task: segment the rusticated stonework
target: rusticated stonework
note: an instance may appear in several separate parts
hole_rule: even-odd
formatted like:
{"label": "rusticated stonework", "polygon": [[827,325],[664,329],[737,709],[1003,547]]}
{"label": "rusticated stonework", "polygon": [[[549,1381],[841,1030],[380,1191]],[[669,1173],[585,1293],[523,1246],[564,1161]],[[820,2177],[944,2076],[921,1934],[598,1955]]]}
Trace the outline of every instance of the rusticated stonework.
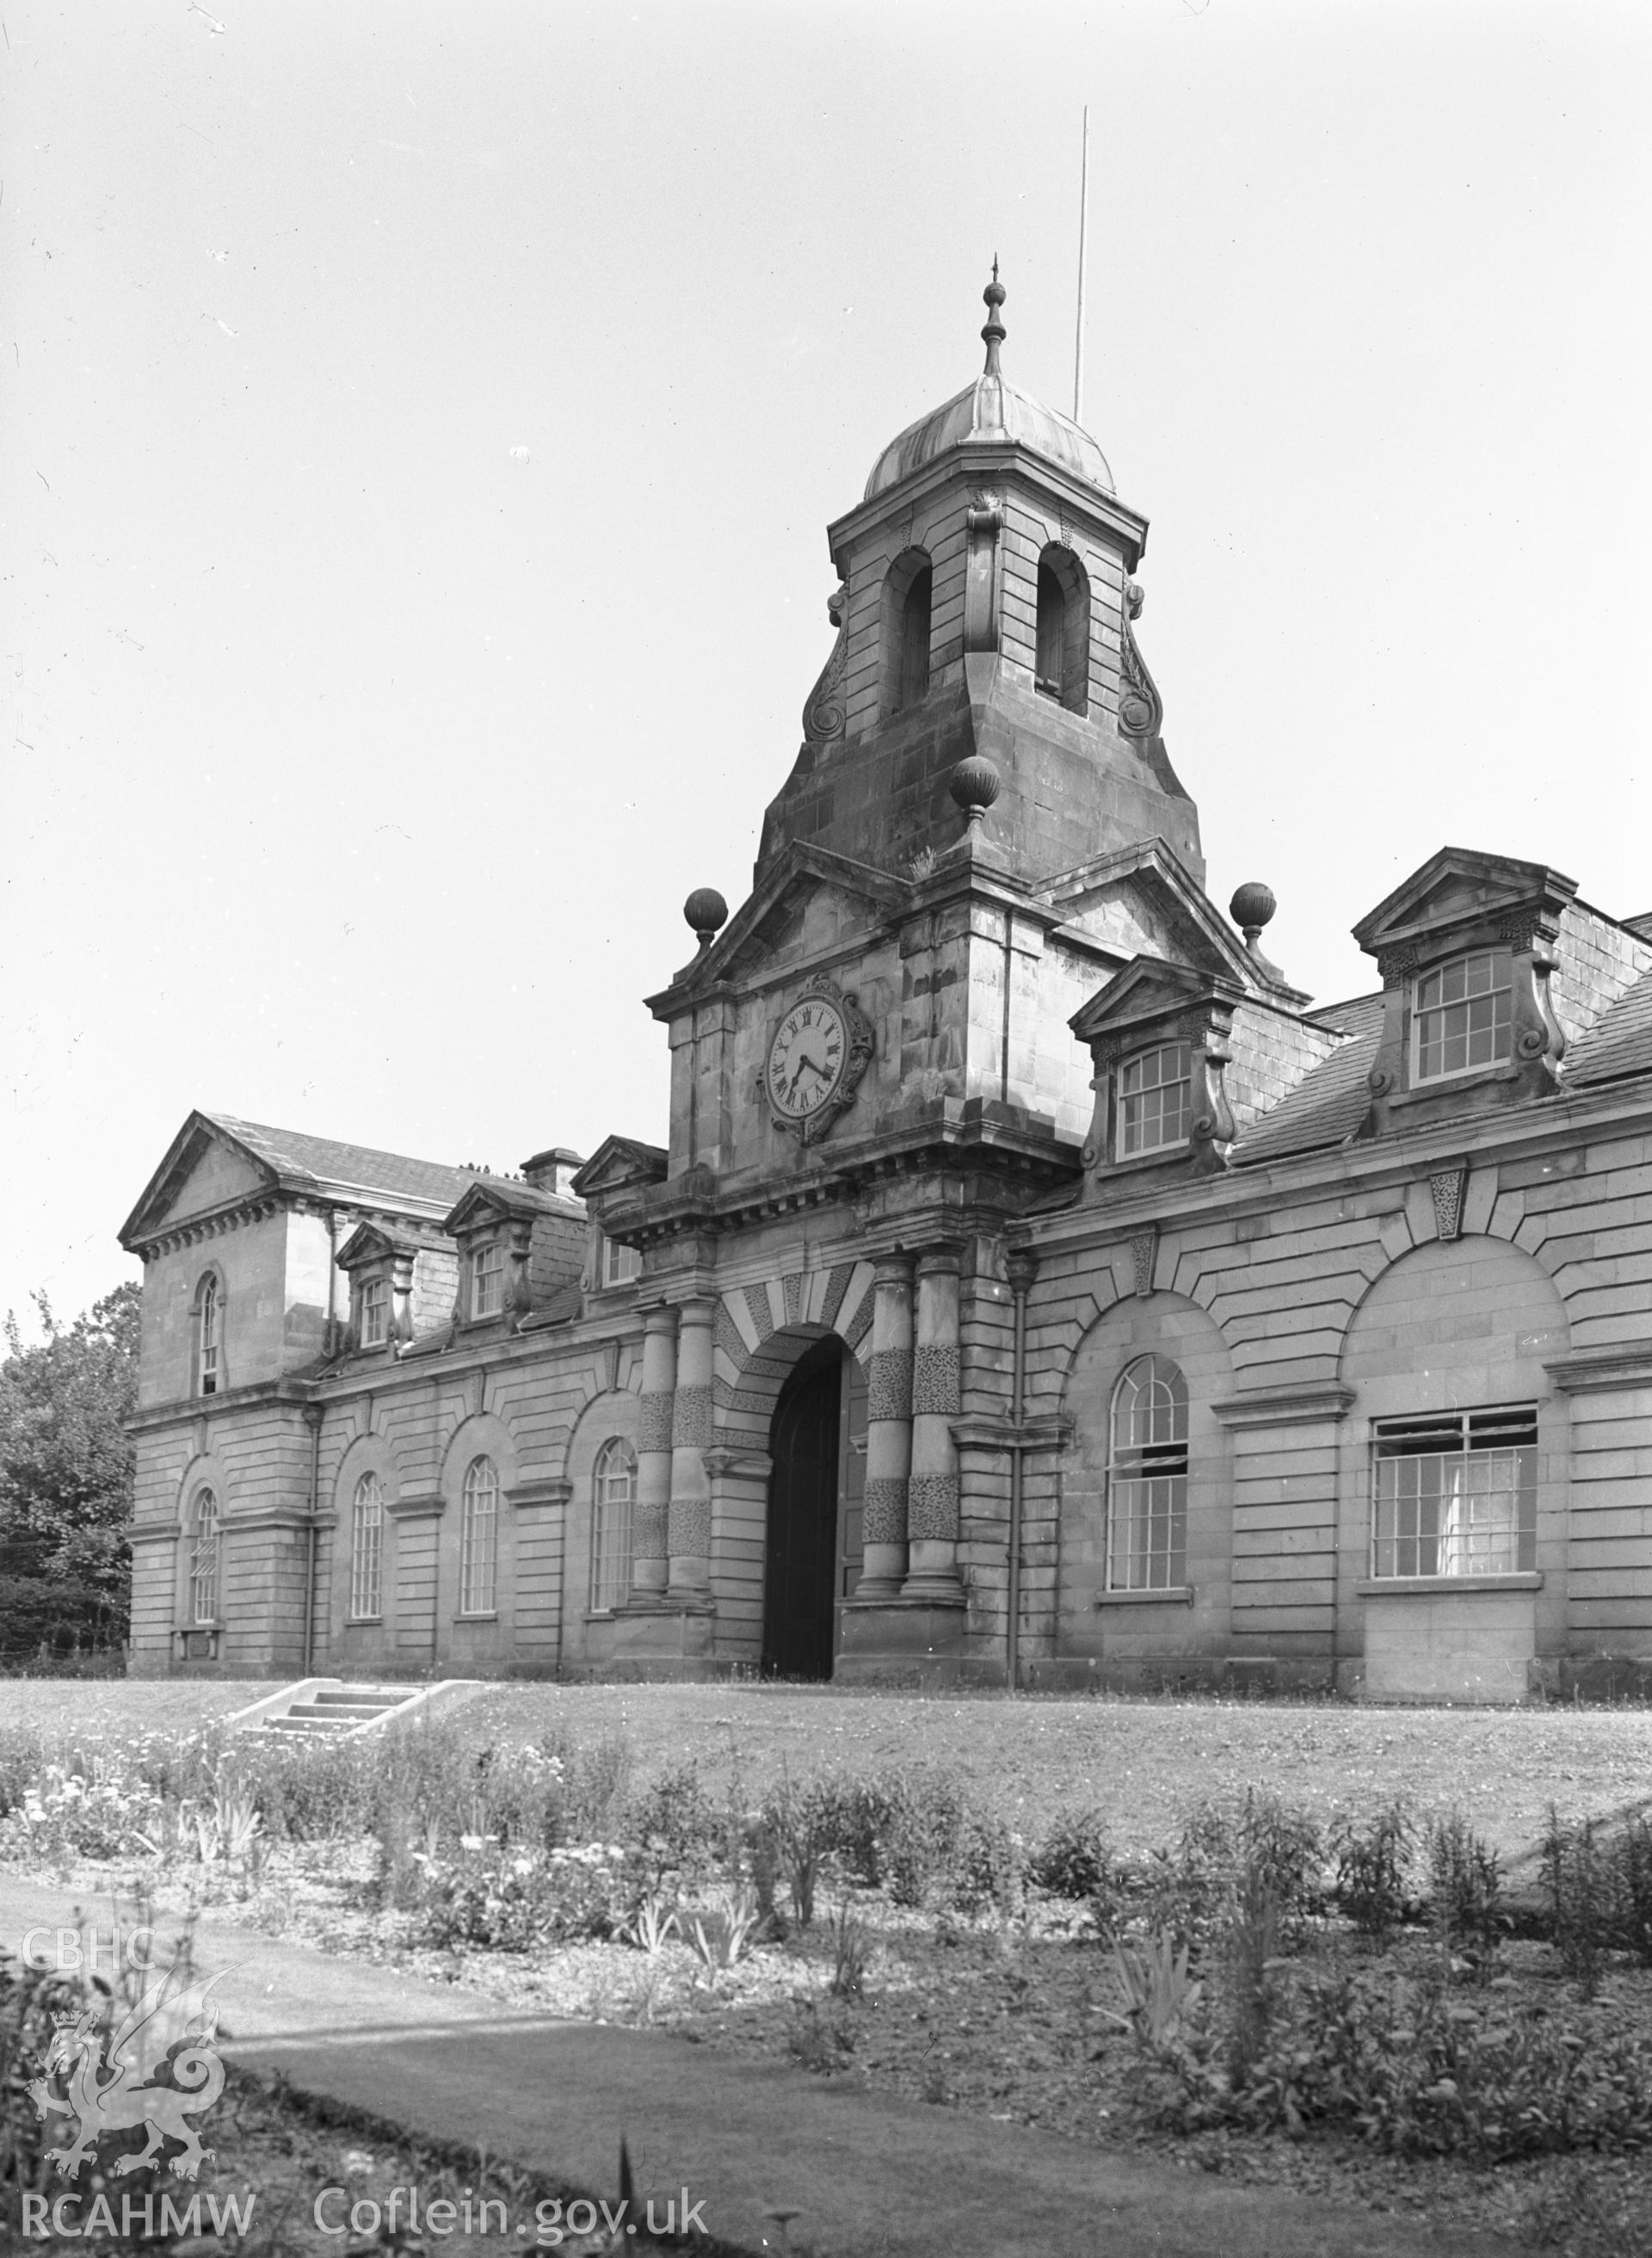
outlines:
{"label": "rusticated stonework", "polygon": [[863,1504],[863,1543],[868,1544],[898,1544],[906,1537],[907,1479],[902,1477],[874,1476],[866,1480]]}
{"label": "rusticated stonework", "polygon": [[709,1498],[672,1498],[669,1508],[667,1555],[677,1558],[705,1558],[709,1555],[711,1509]]}
{"label": "rusticated stonework", "polygon": [[633,1556],[635,1559],[662,1559],[667,1557],[666,1547],[667,1510],[663,1502],[646,1502],[639,1500],[633,1508]]}
{"label": "rusticated stonework", "polygon": [[908,1485],[908,1535],[914,1539],[955,1539],[959,1526],[959,1482],[955,1473],[919,1473],[911,1477]]}
{"label": "rusticated stonework", "polygon": [[760,1346],[774,1329],[772,1314],[766,1285],[754,1284],[744,1288],[744,1300],[756,1331],[757,1340]]}
{"label": "rusticated stonework", "polygon": [[820,1323],[828,1328],[833,1327],[853,1272],[853,1265],[840,1264],[833,1267],[828,1275],[826,1289],[820,1313]]}
{"label": "rusticated stonework", "polygon": [[675,1412],[671,1432],[672,1447],[704,1449],[711,1445],[713,1430],[713,1390],[706,1386],[679,1387],[675,1392]]}
{"label": "rusticated stonework", "polygon": [[954,1345],[919,1346],[916,1351],[913,1364],[911,1403],[914,1416],[924,1414],[948,1417],[956,1417],[960,1407],[960,1351]]}
{"label": "rusticated stonework", "polygon": [[743,1338],[726,1302],[720,1300],[716,1313],[713,1333],[714,1348],[727,1355],[737,1372],[745,1365],[748,1353]]}
{"label": "rusticated stonework", "polygon": [[913,1400],[913,1357],[905,1350],[875,1350],[869,1360],[868,1421],[904,1420],[910,1417]]}
{"label": "rusticated stonework", "polygon": [[673,1429],[674,1392],[646,1394],[639,1401],[638,1450],[643,1453],[669,1452],[672,1446]]}

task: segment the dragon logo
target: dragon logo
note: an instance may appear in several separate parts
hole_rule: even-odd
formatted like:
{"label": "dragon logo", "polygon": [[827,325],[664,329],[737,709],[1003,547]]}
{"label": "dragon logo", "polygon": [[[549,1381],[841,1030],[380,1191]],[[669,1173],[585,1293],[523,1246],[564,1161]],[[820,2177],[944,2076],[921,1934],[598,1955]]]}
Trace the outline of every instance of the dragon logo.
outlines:
{"label": "dragon logo", "polygon": [[[167,2141],[182,2143],[182,2152],[167,2167],[181,2179],[193,2180],[214,2151],[203,2148],[189,2117],[203,2114],[220,2098],[225,2078],[223,2064],[214,2049],[218,2008],[205,1997],[218,1977],[188,1985],[167,1997],[177,1970],[168,1969],[124,2015],[109,2040],[107,2066],[97,2005],[57,2020],[43,2076],[30,2082],[28,2091],[42,2120],[53,2112],[74,2119],[78,2130],[71,2143],[45,2152],[60,2174],[71,2181],[104,2136],[143,2127],[148,2137],[143,2149],[120,2155],[109,2169],[118,2177],[160,2160]],[[53,2093],[50,2082],[61,2076],[67,2098]],[[158,2071],[166,2082],[152,2082]]]}

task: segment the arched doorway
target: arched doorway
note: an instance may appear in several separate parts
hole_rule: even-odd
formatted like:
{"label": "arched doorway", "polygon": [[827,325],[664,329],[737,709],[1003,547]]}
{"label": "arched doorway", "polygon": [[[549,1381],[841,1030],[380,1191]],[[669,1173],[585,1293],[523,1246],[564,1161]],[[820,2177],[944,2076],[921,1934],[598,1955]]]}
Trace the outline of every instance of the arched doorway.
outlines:
{"label": "arched doorway", "polygon": [[769,1432],[772,1466],[767,1515],[762,1669],[765,1675],[828,1680],[833,1674],[837,1588],[840,1551],[839,1455],[843,1405],[841,1342],[829,1338],[805,1352],[783,1386]]}

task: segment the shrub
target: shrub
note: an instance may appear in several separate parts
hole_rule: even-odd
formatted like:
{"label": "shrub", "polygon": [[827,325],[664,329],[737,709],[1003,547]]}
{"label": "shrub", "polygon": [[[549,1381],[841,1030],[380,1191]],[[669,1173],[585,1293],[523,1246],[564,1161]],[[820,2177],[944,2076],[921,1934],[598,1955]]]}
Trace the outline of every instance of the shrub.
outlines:
{"label": "shrub", "polygon": [[597,1845],[533,1853],[485,1843],[454,1863],[420,1861],[426,1868],[422,1913],[415,1940],[443,1947],[468,1946],[495,1951],[525,1952],[539,1946],[607,1937],[618,1932],[625,1914],[624,1854],[617,1846]]}
{"label": "shrub", "polygon": [[1026,1861],[1026,1878],[1030,1885],[1052,1895],[1076,1901],[1101,1897],[1110,1892],[1115,1880],[1106,1823],[1098,1808],[1085,1807],[1059,1814]]}
{"label": "shrub", "polygon": [[1592,1820],[1574,1828],[1563,1826],[1552,1804],[1541,1850],[1543,1878],[1549,1901],[1549,1933],[1566,1970],[1591,1996],[1599,1979],[1602,1952],[1614,1949],[1631,1953],[1644,1965],[1652,1966],[1652,1828],[1642,1815],[1633,1815],[1619,1833],[1602,1836]]}
{"label": "shrub", "polygon": [[1276,1907],[1281,1942],[1290,1942],[1305,1917],[1321,1905],[1324,1845],[1314,1821],[1273,1798],[1248,1791],[1242,1803],[1207,1802],[1192,1812],[1173,1850],[1152,1853],[1137,1885],[1143,1923],[1150,1930],[1169,1929],[1198,1955],[1210,1949],[1230,1922],[1240,1894],[1249,1887],[1264,1893]]}
{"label": "shrub", "polygon": [[1447,1819],[1430,1822],[1425,1837],[1432,1913],[1444,1942],[1490,1956],[1508,1925],[1503,1911],[1501,1868],[1496,1852],[1469,1826],[1459,1812],[1453,1811]]}
{"label": "shrub", "polygon": [[957,1780],[947,1773],[895,1774],[883,1783],[883,1812],[878,1847],[883,1881],[893,1903],[910,1907],[921,1907],[932,1887],[951,1874],[957,1858],[965,1805],[964,1793]]}
{"label": "shrub", "polygon": [[692,1881],[708,1877],[727,1856],[727,1824],[709,1797],[695,1765],[691,1762],[662,1772],[628,1800],[619,1832],[635,1850],[637,1863],[657,1891],[669,1873]]}
{"label": "shrub", "polygon": [[956,1836],[949,1865],[950,1904],[957,1910],[973,1917],[989,1908],[1006,1919],[1013,1915],[1023,1899],[1026,1860],[1021,1843],[1002,1821],[966,1802],[959,1810]]}
{"label": "shrub", "polygon": [[1296,2132],[1317,2124],[1355,2131],[1381,2149],[1404,2156],[1458,2154],[1487,2165],[1531,2155],[1589,2148],[1635,2152],[1652,2134],[1652,2038],[1624,2030],[1584,2034],[1540,2013],[1508,2007],[1490,1996],[1472,2006],[1444,1984],[1342,1969],[1301,1978],[1262,2047],[1239,2077],[1220,2059],[1216,2033],[1209,2028],[1177,2056],[1178,2089],[1160,2113],[1181,2130],[1194,2130],[1226,2121]]}
{"label": "shrub", "polygon": [[1335,1866],[1334,1892],[1336,1901],[1358,1931],[1385,1945],[1411,1909],[1407,1883],[1416,1831],[1403,1803],[1396,1800],[1361,1827],[1350,1821],[1340,1821],[1333,1831],[1330,1843]]}

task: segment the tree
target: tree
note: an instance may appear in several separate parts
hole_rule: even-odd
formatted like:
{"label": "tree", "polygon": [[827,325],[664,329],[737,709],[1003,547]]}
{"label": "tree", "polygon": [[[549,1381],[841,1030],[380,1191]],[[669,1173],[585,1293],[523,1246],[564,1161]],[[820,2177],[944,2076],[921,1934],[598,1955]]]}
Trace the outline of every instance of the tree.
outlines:
{"label": "tree", "polygon": [[17,1658],[46,1643],[55,1648],[115,1644],[124,1639],[130,1594],[130,1524],[134,1454],[124,1424],[135,1408],[141,1288],[125,1282],[66,1328],[57,1320],[44,1293],[34,1296],[45,1338],[25,1348],[13,1314],[8,1313],[4,1329],[7,1354],[0,1367],[0,1650]]}

